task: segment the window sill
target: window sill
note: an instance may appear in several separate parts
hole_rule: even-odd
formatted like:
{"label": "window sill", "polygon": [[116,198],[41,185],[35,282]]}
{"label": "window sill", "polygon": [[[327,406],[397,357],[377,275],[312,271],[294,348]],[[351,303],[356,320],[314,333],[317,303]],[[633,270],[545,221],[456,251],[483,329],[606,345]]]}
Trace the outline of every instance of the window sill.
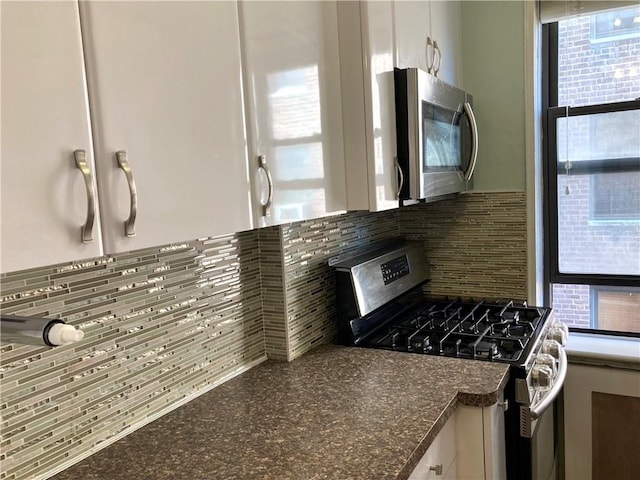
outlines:
{"label": "window sill", "polygon": [[640,370],[640,339],[629,337],[617,337],[595,334],[590,334],[571,332],[566,347],[566,352],[569,359],[570,363],[577,363],[628,369]]}

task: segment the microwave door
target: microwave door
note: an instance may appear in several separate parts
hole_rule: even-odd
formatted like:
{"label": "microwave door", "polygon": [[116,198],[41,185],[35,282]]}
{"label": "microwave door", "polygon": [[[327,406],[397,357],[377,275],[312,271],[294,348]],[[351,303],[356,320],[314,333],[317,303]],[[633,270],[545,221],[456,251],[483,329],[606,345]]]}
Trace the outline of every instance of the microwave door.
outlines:
{"label": "microwave door", "polygon": [[464,187],[462,178],[463,170],[461,131],[462,125],[460,112],[431,103],[423,102],[422,107],[422,133],[423,143],[422,147],[421,172],[422,186],[421,197],[426,199],[454,193],[461,191]]}

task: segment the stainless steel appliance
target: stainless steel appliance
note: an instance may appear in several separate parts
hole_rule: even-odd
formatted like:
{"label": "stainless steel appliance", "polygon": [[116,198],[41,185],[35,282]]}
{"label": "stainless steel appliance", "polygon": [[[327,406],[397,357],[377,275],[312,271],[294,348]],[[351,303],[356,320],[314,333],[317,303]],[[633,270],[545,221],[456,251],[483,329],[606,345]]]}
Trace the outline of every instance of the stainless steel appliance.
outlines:
{"label": "stainless steel appliance", "polygon": [[478,130],[472,107],[472,99],[471,95],[440,80],[434,76],[415,68],[394,70],[397,147],[397,160],[400,171],[400,199],[432,201],[440,197],[470,190],[474,186],[472,177],[476,162],[478,149]]}
{"label": "stainless steel appliance", "polygon": [[551,309],[509,301],[426,298],[421,288],[428,280],[422,243],[394,241],[373,246],[365,250],[334,259],[329,263],[335,269],[337,294],[339,336],[342,343],[369,348],[379,348],[419,354],[448,356],[472,360],[509,363],[510,377],[504,392],[509,406],[505,412],[505,437],[507,478],[513,480],[546,479],[554,475],[557,453],[552,415],[549,410],[562,387],[566,373],[567,359],[564,350],[567,328],[563,324],[553,321]]}

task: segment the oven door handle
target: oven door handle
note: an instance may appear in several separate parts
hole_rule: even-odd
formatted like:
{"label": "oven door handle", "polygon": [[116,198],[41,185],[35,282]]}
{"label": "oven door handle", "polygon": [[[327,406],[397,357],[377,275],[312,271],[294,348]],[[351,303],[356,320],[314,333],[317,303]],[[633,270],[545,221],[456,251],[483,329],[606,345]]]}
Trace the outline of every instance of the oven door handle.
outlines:
{"label": "oven door handle", "polygon": [[558,372],[553,386],[541,400],[538,404],[530,406],[530,415],[533,420],[538,419],[552,403],[561,391],[566,377],[568,362],[567,356],[564,348],[559,349]]}

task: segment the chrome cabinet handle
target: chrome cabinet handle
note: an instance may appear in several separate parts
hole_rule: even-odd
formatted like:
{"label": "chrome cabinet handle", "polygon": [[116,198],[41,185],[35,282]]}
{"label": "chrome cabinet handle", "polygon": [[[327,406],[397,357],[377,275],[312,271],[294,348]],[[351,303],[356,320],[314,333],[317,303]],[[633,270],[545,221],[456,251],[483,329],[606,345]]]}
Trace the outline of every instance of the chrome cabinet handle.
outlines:
{"label": "chrome cabinet handle", "polygon": [[262,216],[266,217],[270,216],[270,208],[272,204],[273,198],[273,182],[271,174],[267,164],[265,155],[258,155],[258,169],[262,169],[265,173],[267,178],[268,184],[268,194],[267,199],[265,203],[260,202],[263,210]]}
{"label": "chrome cabinet handle", "polygon": [[394,157],[394,165],[398,173],[399,174],[397,178],[398,180],[398,185],[396,195],[396,199],[400,199],[400,196],[402,188],[404,184],[404,175],[402,169],[399,164],[397,157]]}
{"label": "chrome cabinet handle", "polygon": [[76,166],[81,172],[83,176],[86,188],[87,202],[87,213],[85,222],[81,229],[81,239],[82,243],[93,243],[93,226],[95,218],[95,213],[96,195],[93,183],[91,172],[86,160],[86,151],[81,149],[74,151],[74,155]]}
{"label": "chrome cabinet handle", "polygon": [[472,150],[470,158],[470,162],[468,167],[464,174],[463,180],[467,181],[470,180],[473,174],[476,164],[478,152],[478,137],[477,124],[475,116],[472,108],[470,103],[466,102],[462,105],[465,113],[469,119],[471,128],[472,140]]}
{"label": "chrome cabinet handle", "polygon": [[443,469],[442,464],[437,464],[437,465],[429,467],[429,471],[434,471],[435,475],[438,476],[442,475],[442,471]]}
{"label": "chrome cabinet handle", "polygon": [[434,65],[435,58],[435,54],[434,45],[431,37],[427,36],[426,40],[425,55],[426,57],[427,73],[431,73]]}
{"label": "chrome cabinet handle", "polygon": [[498,402],[497,401],[497,406],[503,408],[504,412],[508,411],[509,407],[509,402],[507,398],[506,400]]}
{"label": "chrome cabinet handle", "polygon": [[134,178],[133,173],[127,160],[127,152],[123,150],[116,152],[118,165],[124,172],[128,185],[130,193],[130,211],[129,218],[124,223],[125,235],[128,237],[132,237],[136,235],[135,228],[135,222],[137,214],[137,191]]}
{"label": "chrome cabinet handle", "polygon": [[[434,52],[432,68],[433,68],[433,75],[437,77],[438,73],[440,69],[442,56],[441,52],[437,43],[438,42],[434,40],[433,42],[433,46]],[[437,67],[435,64],[436,54],[437,52],[437,60],[438,58]]]}

